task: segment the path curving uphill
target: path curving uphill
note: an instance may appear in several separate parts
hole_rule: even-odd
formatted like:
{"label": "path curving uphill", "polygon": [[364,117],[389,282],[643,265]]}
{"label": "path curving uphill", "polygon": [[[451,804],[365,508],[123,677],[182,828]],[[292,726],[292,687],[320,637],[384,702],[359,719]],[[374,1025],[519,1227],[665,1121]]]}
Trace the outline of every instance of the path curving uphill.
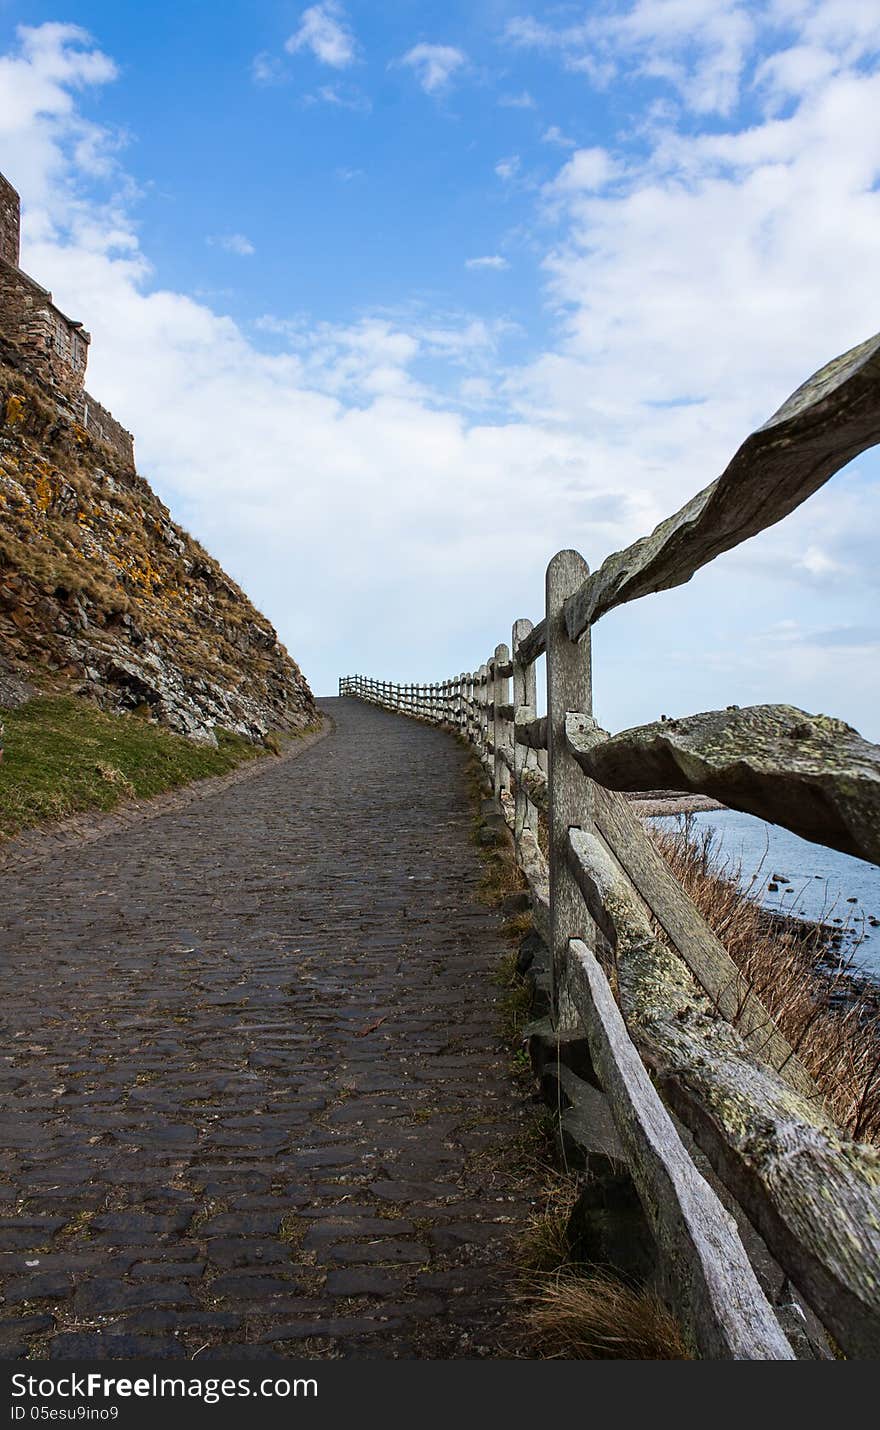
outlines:
{"label": "path curving uphill", "polygon": [[0,954],[3,966],[0,1146],[0,1355],[11,1357],[479,1356],[505,1354],[513,1244],[533,1208],[510,1159],[528,1117],[500,1044],[492,976],[505,952],[497,917],[477,900],[481,863],[469,836],[465,751],[441,732],[351,700],[321,701],[337,729],[293,760],[279,761],[197,802],[0,874]]}

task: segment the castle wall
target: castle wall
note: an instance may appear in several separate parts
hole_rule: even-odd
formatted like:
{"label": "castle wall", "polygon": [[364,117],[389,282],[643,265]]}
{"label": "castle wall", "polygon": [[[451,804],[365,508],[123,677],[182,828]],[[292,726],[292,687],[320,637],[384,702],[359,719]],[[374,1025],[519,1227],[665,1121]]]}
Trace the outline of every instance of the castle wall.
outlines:
{"label": "castle wall", "polygon": [[81,422],[90,437],[96,437],[110,448],[130,467],[134,470],[134,453],[133,436],[117,422],[110,412],[99,403],[88,393],[83,392]]}
{"label": "castle wall", "polygon": [[66,397],[74,400],[82,392],[87,361],[89,336],[80,325],[71,321],[52,302],[51,294],[17,268],[0,259],[0,324],[14,339],[37,371]]}
{"label": "castle wall", "polygon": [[90,338],[79,323],[73,322],[50,303],[40,324],[40,330],[36,335],[37,351],[46,365],[56,386],[68,396],[75,397],[83,391]]}
{"label": "castle wall", "polygon": [[0,330],[11,339],[16,340],[24,318],[25,299],[19,280],[19,274],[17,269],[0,258]]}
{"label": "castle wall", "polygon": [[14,267],[18,266],[20,254],[20,202],[19,195],[9,182],[0,173],[0,258]]}
{"label": "castle wall", "polygon": [[55,306],[51,293],[20,270],[20,197],[5,177],[0,173],[0,334],[14,344],[35,377],[49,384],[68,405],[68,411],[89,433],[107,446],[128,466],[134,469],[133,438],[102,405],[83,390],[90,337],[80,323],[72,321]]}

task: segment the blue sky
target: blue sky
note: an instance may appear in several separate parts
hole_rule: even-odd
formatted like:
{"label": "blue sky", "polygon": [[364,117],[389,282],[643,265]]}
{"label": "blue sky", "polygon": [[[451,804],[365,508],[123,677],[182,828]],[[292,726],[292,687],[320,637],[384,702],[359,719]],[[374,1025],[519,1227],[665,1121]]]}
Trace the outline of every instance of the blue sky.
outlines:
{"label": "blue sky", "polygon": [[[0,167],[23,192],[26,265],[93,334],[88,385],[136,434],[139,465],[179,519],[212,549],[270,617],[319,694],[332,691],[338,673],[361,669],[394,679],[435,679],[482,662],[518,616],[540,617],[544,565],[554,549],[573,544],[593,563],[648,530],[720,471],[740,441],[817,366],[880,328],[880,12],[862,0],[609,0],[609,4],[423,3],[26,4],[0,0]],[[846,717],[877,739],[877,459],[861,458],[791,518],[675,591],[607,617],[595,630],[597,715],[610,727],[726,704],[780,699]]]}

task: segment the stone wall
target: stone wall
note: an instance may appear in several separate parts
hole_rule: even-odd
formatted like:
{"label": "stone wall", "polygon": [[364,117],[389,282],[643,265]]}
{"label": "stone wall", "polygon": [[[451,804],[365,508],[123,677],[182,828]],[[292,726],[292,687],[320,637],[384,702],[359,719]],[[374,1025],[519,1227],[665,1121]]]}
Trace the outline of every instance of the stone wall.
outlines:
{"label": "stone wall", "polygon": [[20,204],[19,195],[9,182],[0,173],[0,258],[14,267],[18,267],[20,252]]}
{"label": "stone wall", "polygon": [[82,394],[90,337],[80,324],[67,318],[53,303],[51,293],[10,263],[0,258],[0,327],[20,348],[33,367],[66,397],[73,400]]}
{"label": "stone wall", "polygon": [[44,302],[48,295],[39,286],[24,279],[19,269],[0,257],[0,334],[19,344],[22,329],[28,321],[28,317],[41,295]]}
{"label": "stone wall", "polygon": [[134,469],[134,453],[133,436],[95,399],[88,393],[84,391],[82,402],[82,424],[91,438],[96,438],[112,449],[117,456],[129,467]]}

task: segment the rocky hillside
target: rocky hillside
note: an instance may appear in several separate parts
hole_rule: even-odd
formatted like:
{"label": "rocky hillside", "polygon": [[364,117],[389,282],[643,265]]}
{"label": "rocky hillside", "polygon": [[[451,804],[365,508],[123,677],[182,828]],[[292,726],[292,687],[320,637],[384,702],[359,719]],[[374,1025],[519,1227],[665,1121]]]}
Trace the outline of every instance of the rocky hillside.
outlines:
{"label": "rocky hillside", "polygon": [[215,726],[261,740],[269,732],[301,729],[316,719],[313,698],[306,681],[267,622],[220,567],[169,515],[146,481],[75,422],[52,391],[36,384],[14,347],[0,341],[0,704],[13,702],[31,688],[80,694],[109,710],[130,710],[197,739],[213,741]]}

